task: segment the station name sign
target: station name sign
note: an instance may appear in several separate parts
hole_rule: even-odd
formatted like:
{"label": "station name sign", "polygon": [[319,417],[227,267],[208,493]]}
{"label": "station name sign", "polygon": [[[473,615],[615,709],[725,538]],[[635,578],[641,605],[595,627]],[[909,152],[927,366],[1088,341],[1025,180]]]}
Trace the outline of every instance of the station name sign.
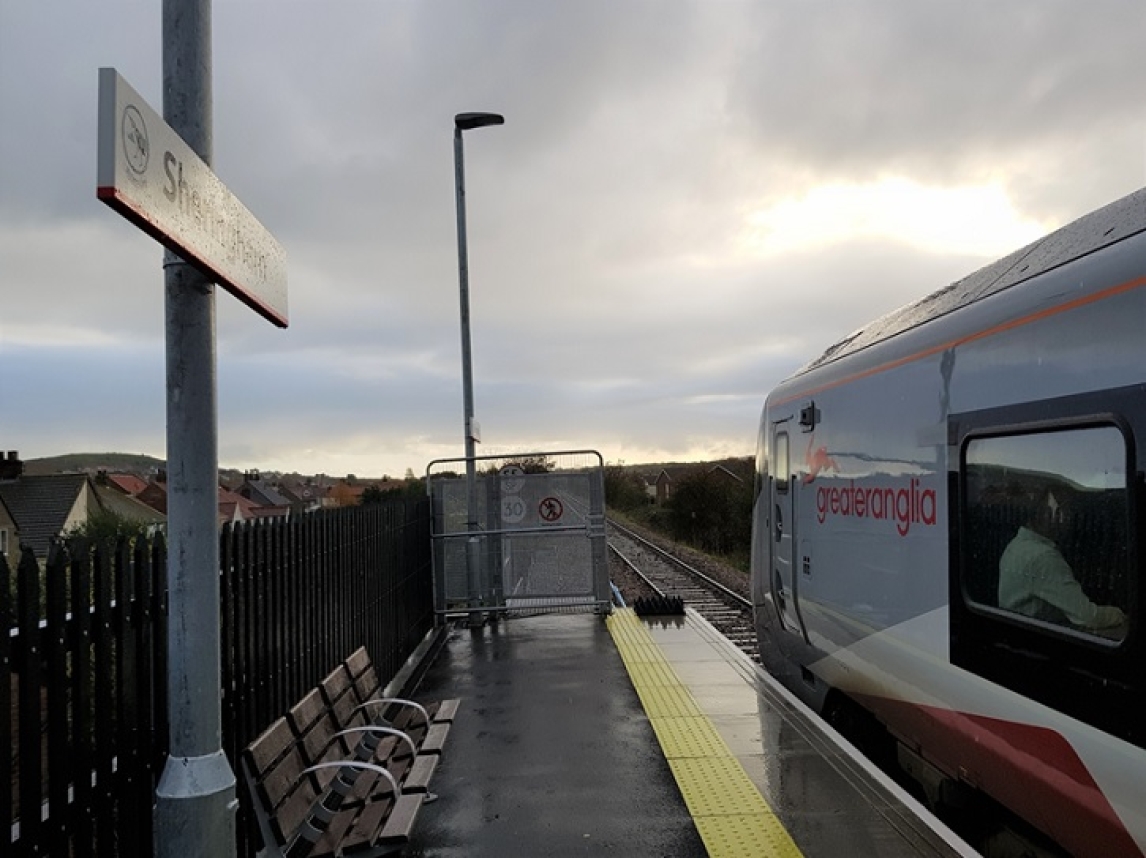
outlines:
{"label": "station name sign", "polygon": [[280,328],[288,325],[285,252],[277,241],[219,179],[186,142],[129,86],[113,67],[99,69],[97,197]]}

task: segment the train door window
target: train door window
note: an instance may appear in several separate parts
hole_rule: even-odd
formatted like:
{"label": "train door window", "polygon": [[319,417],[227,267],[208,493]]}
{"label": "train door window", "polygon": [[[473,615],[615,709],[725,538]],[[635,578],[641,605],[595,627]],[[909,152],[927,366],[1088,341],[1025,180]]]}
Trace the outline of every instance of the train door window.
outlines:
{"label": "train door window", "polygon": [[1132,595],[1128,539],[1131,510],[1127,442],[1119,427],[1112,425],[1088,426],[969,438],[962,447],[963,503],[960,530],[963,596],[972,609],[1052,635],[1084,638],[1111,647],[1126,639]]}
{"label": "train door window", "polygon": [[753,501],[758,498],[767,478],[768,464],[766,453],[767,433],[767,422],[762,420],[758,435],[756,452]]}
{"label": "train door window", "polygon": [[789,437],[787,432],[777,432],[775,440],[775,479],[776,491],[782,494],[788,491],[790,475],[789,444]]}

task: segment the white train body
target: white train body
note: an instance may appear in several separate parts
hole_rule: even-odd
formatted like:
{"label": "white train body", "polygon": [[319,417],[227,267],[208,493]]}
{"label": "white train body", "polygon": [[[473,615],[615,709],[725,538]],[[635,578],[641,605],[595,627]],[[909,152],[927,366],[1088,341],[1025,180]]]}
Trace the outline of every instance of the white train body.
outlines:
{"label": "white train body", "polygon": [[[877,717],[914,759],[946,778],[989,794],[1075,855],[1146,855],[1146,486],[1146,190],[1112,204],[947,288],[866,327],[778,386],[767,398],[760,423],[752,569],[761,656],[767,667],[810,704],[823,710],[841,693]],[[1048,487],[1070,499],[1071,519],[1060,546],[1091,602],[1120,607],[1129,620],[1116,629],[1088,630],[1063,618],[1039,620],[998,604],[1000,553],[1030,510],[1030,493]]]}

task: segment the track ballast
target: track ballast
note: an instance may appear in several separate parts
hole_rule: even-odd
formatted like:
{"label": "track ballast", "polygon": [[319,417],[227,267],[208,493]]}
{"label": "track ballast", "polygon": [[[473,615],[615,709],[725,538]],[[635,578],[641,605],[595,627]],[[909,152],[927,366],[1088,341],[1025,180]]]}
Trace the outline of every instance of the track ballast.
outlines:
{"label": "track ballast", "polygon": [[662,598],[680,597],[687,608],[692,608],[753,660],[758,662],[752,604],[750,600],[626,527],[609,518],[609,549]]}

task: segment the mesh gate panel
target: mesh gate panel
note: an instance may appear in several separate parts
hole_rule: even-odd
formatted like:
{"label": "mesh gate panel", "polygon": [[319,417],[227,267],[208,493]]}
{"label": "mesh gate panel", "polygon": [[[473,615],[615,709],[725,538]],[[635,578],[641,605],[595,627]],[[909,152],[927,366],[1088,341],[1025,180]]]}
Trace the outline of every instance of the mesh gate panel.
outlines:
{"label": "mesh gate panel", "polygon": [[[572,607],[598,609],[609,606],[602,458],[594,450],[517,456],[479,457],[475,459],[475,531],[469,531],[467,509],[469,492],[464,459],[437,461],[428,468],[428,483],[434,506],[435,601],[438,612],[545,610]],[[475,567],[472,582],[469,566],[471,556]]]}

